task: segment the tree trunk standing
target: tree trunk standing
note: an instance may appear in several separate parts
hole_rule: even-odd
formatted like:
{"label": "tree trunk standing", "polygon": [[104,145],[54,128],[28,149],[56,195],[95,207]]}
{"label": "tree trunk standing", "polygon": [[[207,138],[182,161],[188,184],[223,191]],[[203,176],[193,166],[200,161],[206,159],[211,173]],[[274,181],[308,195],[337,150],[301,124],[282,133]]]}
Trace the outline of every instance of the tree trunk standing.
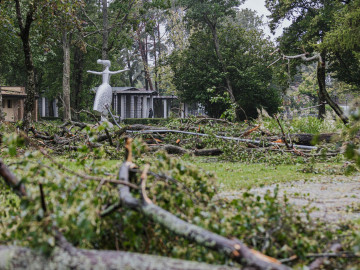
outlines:
{"label": "tree trunk standing", "polygon": [[[160,69],[161,67],[162,62],[161,59],[161,43],[160,26],[158,22],[157,26],[158,42],[158,65]],[[161,85],[161,72],[159,72],[158,77],[158,85]]]}
{"label": "tree trunk standing", "polygon": [[[325,102],[330,105],[330,106],[343,122],[346,125],[349,121],[348,117],[344,114],[342,110],[331,98],[326,89],[326,85],[325,81],[326,77],[326,52],[322,51],[320,55],[320,59],[317,70],[317,74],[319,86],[319,105],[321,101],[322,102]],[[319,118],[323,119],[325,114],[325,104],[322,109],[322,106],[319,107]],[[321,113],[320,111],[321,108]]]}
{"label": "tree trunk standing", "polygon": [[74,89],[74,94],[72,100],[73,106],[75,110],[79,110],[80,108],[80,98],[79,96],[82,91],[83,87],[83,80],[84,60],[84,54],[81,48],[77,46],[75,47],[74,58],[74,70],[73,74],[74,80],[74,86],[73,91]]}
{"label": "tree trunk standing", "polygon": [[147,50],[145,47],[146,44],[147,46],[147,40],[145,44],[142,42],[140,36],[138,32],[138,39],[140,52],[142,59],[144,67],[145,74],[145,78],[150,88],[150,90],[153,90],[153,85],[151,79],[147,62]]}
{"label": "tree trunk standing", "polygon": [[324,62],[320,60],[318,63],[317,68],[317,79],[319,88],[318,91],[318,116],[319,119],[324,119],[326,113],[325,108],[325,103],[326,101],[324,96],[323,94],[325,90],[326,92],[326,85],[325,81],[326,77],[325,64]]}
{"label": "tree trunk standing", "polygon": [[[216,25],[212,23],[211,22],[206,16],[205,20],[211,30],[212,35],[215,49],[216,55],[220,64],[225,77],[226,84],[227,90],[230,96],[230,99],[233,104],[237,104],[233,91],[228,73],[228,71],[224,60],[221,54],[220,50],[220,46],[216,28]],[[239,120],[240,118],[240,107],[239,109],[237,105],[236,114],[236,119]],[[247,118],[245,111],[243,111],[245,118]]]}
{"label": "tree trunk standing", "polygon": [[129,77],[130,86],[133,87],[135,86],[133,80],[132,75],[133,75],[131,71],[131,64],[130,59],[129,52],[128,50],[126,58],[127,62],[127,66],[129,70],[129,72],[127,72]]}
{"label": "tree trunk standing", "polygon": [[108,44],[109,38],[108,25],[108,7],[107,0],[102,0],[102,5],[103,23],[103,33],[102,52],[102,59],[104,60],[108,60]]}
{"label": "tree trunk standing", "polygon": [[63,117],[64,121],[71,120],[70,96],[70,39],[66,30],[63,30],[62,44],[63,46],[63,58],[64,56],[63,63],[63,103],[64,113]]}
{"label": "tree trunk standing", "polygon": [[153,46],[154,60],[155,76],[155,90],[158,91],[158,64],[157,59],[156,42],[156,32],[154,28],[153,42]]}
{"label": "tree trunk standing", "polygon": [[30,41],[30,29],[31,25],[34,20],[33,16],[37,8],[37,2],[29,4],[28,11],[26,15],[26,19],[24,24],[19,0],[15,0],[16,15],[20,31],[19,35],[22,41],[23,47],[24,57],[27,76],[26,91],[27,97],[26,95],[24,110],[24,116],[23,120],[22,129],[27,132],[29,128],[32,121],[32,113],[34,109],[35,105],[35,77],[34,68],[31,50]]}
{"label": "tree trunk standing", "polygon": [[[4,120],[3,115],[3,110],[2,99],[2,95],[1,86],[0,88],[0,123]],[[0,136],[0,142],[1,140],[1,134]]]}

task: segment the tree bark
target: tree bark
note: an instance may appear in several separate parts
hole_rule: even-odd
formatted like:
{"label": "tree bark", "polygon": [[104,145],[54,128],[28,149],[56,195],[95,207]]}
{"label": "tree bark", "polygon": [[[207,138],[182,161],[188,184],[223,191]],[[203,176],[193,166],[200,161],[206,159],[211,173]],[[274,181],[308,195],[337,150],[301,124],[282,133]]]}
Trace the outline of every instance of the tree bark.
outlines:
{"label": "tree bark", "polygon": [[70,40],[68,32],[64,29],[63,32],[62,40],[63,48],[63,79],[63,103],[64,113],[63,117],[64,121],[72,120],[71,119],[70,97]]}
{"label": "tree bark", "polygon": [[194,156],[218,156],[224,153],[223,152],[223,151],[217,148],[212,148],[214,149],[199,149],[195,150],[194,154],[196,155]]}
{"label": "tree bark", "polygon": [[109,37],[108,26],[108,7],[107,0],[102,0],[102,6],[103,24],[103,32],[102,39],[103,37],[102,46],[102,59],[104,60],[108,60],[108,41]]}
{"label": "tree bark", "polygon": [[2,96],[1,85],[0,87],[0,123],[4,120],[3,113]]}
{"label": "tree bark", "polygon": [[326,79],[325,62],[321,61],[319,61],[317,67],[317,77],[319,89],[317,95],[318,93],[318,106],[319,104],[318,111],[318,118],[320,119],[324,119],[326,113],[325,109],[325,105],[326,99],[325,101],[324,93],[326,90],[326,85],[325,81]]}
{"label": "tree bark", "polygon": [[[346,125],[349,121],[348,117],[344,114],[342,110],[331,98],[326,89],[325,78],[326,80],[326,60],[325,62],[326,52],[322,51],[320,57],[321,55],[320,60],[318,64],[317,73],[318,80],[319,86],[319,102],[326,102],[334,111],[340,118],[343,122]],[[325,114],[325,103],[323,106],[319,106],[319,118],[323,119]]]}
{"label": "tree bark", "polygon": [[[3,161],[0,157],[0,175],[4,180],[18,195],[27,197],[27,191],[26,193],[25,185],[19,181],[16,177],[8,168],[3,162]],[[0,268],[1,270],[1,266]]]}
{"label": "tree bark", "polygon": [[[147,41],[144,43],[141,39],[140,34],[138,31],[137,34],[138,40],[140,52],[142,59],[142,60],[144,67],[145,76],[145,80],[148,84],[151,91],[153,90],[153,86],[149,70],[147,56]],[[146,88],[148,91],[147,87]]]}
{"label": "tree bark", "polygon": [[297,144],[304,145],[313,145],[319,142],[323,142],[330,143],[332,138],[337,134],[335,133],[325,133],[316,135],[312,134],[308,134],[304,133],[305,134],[290,134],[291,141]]}
{"label": "tree bark", "polygon": [[12,246],[0,246],[0,269],[7,270],[17,270],[26,269],[41,270],[46,269],[50,270],[54,269],[101,269],[153,270],[175,270],[184,269],[213,270],[224,270],[239,269],[231,267],[218,265],[212,265],[196,262],[150,255],[117,251],[102,251],[77,249],[71,246],[66,248],[62,248],[56,247],[51,255],[47,257],[39,253],[27,248]]}
{"label": "tree bark", "polygon": [[129,51],[127,51],[126,59],[127,61],[127,66],[129,70],[129,72],[127,72],[129,77],[130,86],[133,87],[136,85],[134,84],[132,76],[133,76],[131,69],[131,65]]}
{"label": "tree bark", "polygon": [[84,60],[84,54],[80,47],[76,46],[75,48],[74,57],[74,71],[73,75],[74,79],[74,87],[73,89],[74,91],[72,103],[75,110],[79,110],[80,108],[80,93],[82,92],[83,88],[83,80]]}
{"label": "tree bark", "polygon": [[154,63],[155,79],[155,90],[158,91],[158,64],[157,59],[156,42],[156,34],[155,36],[156,32],[154,28],[153,41],[153,47],[154,59]]}
{"label": "tree bark", "polygon": [[37,8],[37,2],[29,4],[28,10],[25,21],[24,23],[21,10],[20,0],[15,0],[16,16],[17,16],[18,26],[20,31],[19,34],[22,41],[23,47],[24,57],[27,76],[26,93],[27,95],[25,100],[24,117],[23,121],[22,128],[27,132],[32,121],[32,113],[34,109],[35,105],[35,76],[30,41],[30,31],[31,25],[34,20],[34,14]]}

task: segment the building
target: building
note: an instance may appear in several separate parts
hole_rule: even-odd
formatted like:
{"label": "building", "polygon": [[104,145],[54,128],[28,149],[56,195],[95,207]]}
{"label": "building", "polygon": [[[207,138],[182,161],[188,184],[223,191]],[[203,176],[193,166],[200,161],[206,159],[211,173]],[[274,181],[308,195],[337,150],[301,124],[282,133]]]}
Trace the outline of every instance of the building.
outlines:
{"label": "building", "polygon": [[176,96],[159,96],[157,92],[152,90],[140,89],[133,87],[112,87],[113,93],[113,97],[112,108],[116,114],[122,118],[120,119],[133,118],[148,118],[150,107],[153,111],[153,117],[158,118],[165,118],[169,117],[172,106],[171,106],[177,98]]}
{"label": "building", "polygon": [[39,116],[42,118],[58,118],[59,116],[58,108],[57,104],[58,100],[56,99],[50,99],[46,97],[42,96],[40,96],[39,99],[39,107],[38,105],[39,111]]}
{"label": "building", "polygon": [[[25,87],[5,86],[0,86],[2,98],[2,104],[3,112],[5,115],[5,121],[12,122],[18,121],[23,119],[24,115],[24,103],[26,95]],[[35,107],[33,113],[33,120],[36,121],[38,120],[38,113],[37,115],[38,107],[38,102],[39,101],[35,100]]]}

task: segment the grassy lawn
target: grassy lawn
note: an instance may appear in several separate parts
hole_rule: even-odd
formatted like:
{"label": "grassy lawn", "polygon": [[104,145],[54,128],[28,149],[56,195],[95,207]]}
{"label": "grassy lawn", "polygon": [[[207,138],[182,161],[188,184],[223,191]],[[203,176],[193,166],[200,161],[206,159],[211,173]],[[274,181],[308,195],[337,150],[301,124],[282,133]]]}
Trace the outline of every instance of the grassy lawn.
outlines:
{"label": "grassy lawn", "polygon": [[[186,161],[195,165],[204,170],[212,172],[215,174],[220,190],[221,191],[232,191],[281,183],[313,178],[320,174],[312,173],[305,173],[300,171],[305,165],[280,165],[258,164],[249,164],[237,162],[210,162],[203,158],[195,158],[193,157],[189,159],[185,158]],[[105,173],[117,174],[118,170],[121,165],[122,161],[118,160],[88,160],[85,162],[85,166],[80,165],[75,159],[64,160],[63,158],[55,158],[59,161],[64,162],[64,166],[69,169],[83,173],[102,175]],[[324,163],[315,165],[318,168],[326,168],[339,166],[339,164],[333,163]],[[41,161],[48,165],[51,162],[45,159]],[[13,162],[16,160],[12,159],[4,159],[8,162]]]}
{"label": "grassy lawn", "polygon": [[318,174],[310,173],[305,173],[298,171],[303,166],[291,165],[281,165],[253,164],[222,162],[207,163],[199,161],[194,164],[208,171],[214,172],[217,178],[221,191],[230,191],[261,186],[293,181],[310,178],[315,176]]}
{"label": "grassy lawn", "polygon": [[[219,187],[221,191],[232,191],[273,184],[282,183],[312,178],[319,175],[314,173],[305,173],[300,171],[305,165],[280,165],[256,164],[248,164],[237,162],[209,162],[201,158],[191,158],[190,162],[207,171],[213,172],[216,176]],[[92,161],[88,160],[85,166],[85,173],[91,173],[93,172],[101,174],[106,172],[116,174],[122,162],[118,160],[96,160]],[[76,171],[79,170],[79,166],[75,160],[67,160],[64,165],[68,168]],[[316,164],[316,168],[323,168],[338,165],[331,163]],[[102,170],[96,172],[97,168],[102,168]]]}

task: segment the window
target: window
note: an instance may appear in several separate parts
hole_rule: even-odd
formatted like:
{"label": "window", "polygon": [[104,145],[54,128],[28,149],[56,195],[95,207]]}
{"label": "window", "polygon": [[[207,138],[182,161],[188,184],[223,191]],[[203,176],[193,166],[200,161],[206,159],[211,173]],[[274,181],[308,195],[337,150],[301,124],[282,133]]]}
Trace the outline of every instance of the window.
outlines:
{"label": "window", "polygon": [[12,103],[10,99],[8,99],[7,102],[8,108],[12,108]]}

